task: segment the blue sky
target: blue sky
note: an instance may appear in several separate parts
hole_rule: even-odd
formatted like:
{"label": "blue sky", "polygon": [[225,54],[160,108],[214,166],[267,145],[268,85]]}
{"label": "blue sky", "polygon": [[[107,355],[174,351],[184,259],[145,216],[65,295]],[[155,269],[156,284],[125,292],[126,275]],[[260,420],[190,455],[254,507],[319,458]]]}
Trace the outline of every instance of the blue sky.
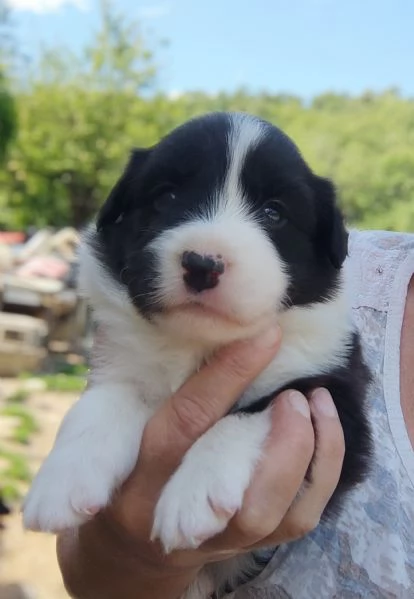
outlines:
{"label": "blue sky", "polygon": [[[244,86],[253,90],[293,93],[308,98],[328,90],[355,94],[370,89],[378,91],[392,86],[397,87],[405,94],[414,96],[414,0],[152,0],[118,0],[115,6],[133,18],[139,18],[152,37],[169,39],[169,47],[160,51],[158,58],[162,66],[158,86],[164,91],[174,93],[189,90],[202,90],[212,93]],[[66,43],[75,48],[86,42],[97,23],[97,0],[7,0],[14,9],[14,19],[20,42],[26,53],[33,55],[41,43]]]}

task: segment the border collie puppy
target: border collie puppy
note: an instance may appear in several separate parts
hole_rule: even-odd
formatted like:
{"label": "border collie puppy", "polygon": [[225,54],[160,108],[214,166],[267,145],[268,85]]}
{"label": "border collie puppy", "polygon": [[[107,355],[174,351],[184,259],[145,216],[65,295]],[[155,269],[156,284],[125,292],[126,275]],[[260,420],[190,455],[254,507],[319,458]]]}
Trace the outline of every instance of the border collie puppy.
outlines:
{"label": "border collie puppy", "polygon": [[[346,491],[366,476],[371,448],[369,428],[363,409],[369,377],[351,319],[342,264],[347,254],[347,235],[331,183],[313,174],[293,143],[281,130],[257,118],[240,113],[214,113],[186,122],[150,149],[134,151],[125,171],[98,215],[97,225],[86,232],[81,248],[81,284],[106,334],[100,348],[103,357],[92,374],[92,383],[66,416],[53,448],[34,481],[24,506],[24,521],[27,528],[54,531],[83,524],[94,510],[108,504],[115,489],[126,479],[136,463],[141,433],[153,412],[222,345],[254,335],[278,321],[284,335],[279,353],[227,415],[193,445],[161,494],[154,515],[153,538],[159,538],[166,552],[179,548],[191,548],[226,528],[223,512],[232,515],[240,507],[270,428],[268,405],[280,390],[293,387],[305,393],[324,385],[333,395],[345,433],[346,453],[341,479],[324,516],[331,514]],[[187,593],[185,597],[206,599],[214,588],[227,588],[245,572],[254,571],[255,552],[204,571],[204,575]]]}

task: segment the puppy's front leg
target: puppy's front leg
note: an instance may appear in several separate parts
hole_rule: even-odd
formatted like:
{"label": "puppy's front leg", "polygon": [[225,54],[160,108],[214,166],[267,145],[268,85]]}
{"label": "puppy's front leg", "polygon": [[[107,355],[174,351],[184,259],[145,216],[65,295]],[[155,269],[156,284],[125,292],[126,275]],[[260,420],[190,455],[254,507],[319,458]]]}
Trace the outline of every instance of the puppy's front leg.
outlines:
{"label": "puppy's front leg", "polygon": [[148,408],[138,399],[136,390],[132,385],[110,383],[97,385],[87,390],[66,415],[59,430],[53,448],[37,474],[24,504],[23,512],[24,526],[29,529],[55,532],[63,529],[80,525],[102,508],[107,505],[113,492],[128,476],[136,463],[143,429],[150,415]]}
{"label": "puppy's front leg", "polygon": [[205,540],[224,530],[232,516],[241,508],[244,494],[250,483],[255,467],[261,456],[265,440],[271,426],[271,418],[268,410],[261,413],[250,415],[237,414],[229,415],[218,422],[197,441],[186,454],[182,463],[163,490],[156,507],[152,538],[159,538],[166,552],[176,549],[196,548]]}

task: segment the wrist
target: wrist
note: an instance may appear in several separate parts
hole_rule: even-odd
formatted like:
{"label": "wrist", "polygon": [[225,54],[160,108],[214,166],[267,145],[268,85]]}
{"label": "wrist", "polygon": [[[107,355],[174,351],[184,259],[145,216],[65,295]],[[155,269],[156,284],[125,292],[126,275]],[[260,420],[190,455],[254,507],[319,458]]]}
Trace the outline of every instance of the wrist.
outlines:
{"label": "wrist", "polygon": [[119,599],[178,599],[197,576],[201,566],[196,564],[173,563],[168,559],[155,551],[148,550],[118,530],[112,522],[104,517],[98,517],[75,531],[68,531],[58,538],[58,558],[66,588],[72,597],[79,599]]}

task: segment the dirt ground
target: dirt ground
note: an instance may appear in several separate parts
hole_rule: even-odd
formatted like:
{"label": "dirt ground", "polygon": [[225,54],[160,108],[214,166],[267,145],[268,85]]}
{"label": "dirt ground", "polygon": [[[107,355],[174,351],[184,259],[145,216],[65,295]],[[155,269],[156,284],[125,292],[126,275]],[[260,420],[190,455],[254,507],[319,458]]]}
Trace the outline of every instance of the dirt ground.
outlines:
{"label": "dirt ground", "polygon": [[[14,514],[5,518],[5,530],[0,533],[2,548],[2,553],[0,557],[0,584],[13,583],[20,583],[33,594],[33,599],[67,599],[68,596],[64,589],[56,562],[55,547],[55,540],[53,536],[23,531],[20,515],[17,510]],[[77,398],[76,394],[49,392],[33,392],[25,404],[32,412],[40,427],[39,432],[34,435],[30,444],[22,450],[27,457],[31,468],[34,473],[52,446],[57,429],[64,415],[71,405]],[[1,404],[1,397],[5,397],[19,387],[18,381],[0,379]],[[0,426],[0,437],[4,436]]]}

